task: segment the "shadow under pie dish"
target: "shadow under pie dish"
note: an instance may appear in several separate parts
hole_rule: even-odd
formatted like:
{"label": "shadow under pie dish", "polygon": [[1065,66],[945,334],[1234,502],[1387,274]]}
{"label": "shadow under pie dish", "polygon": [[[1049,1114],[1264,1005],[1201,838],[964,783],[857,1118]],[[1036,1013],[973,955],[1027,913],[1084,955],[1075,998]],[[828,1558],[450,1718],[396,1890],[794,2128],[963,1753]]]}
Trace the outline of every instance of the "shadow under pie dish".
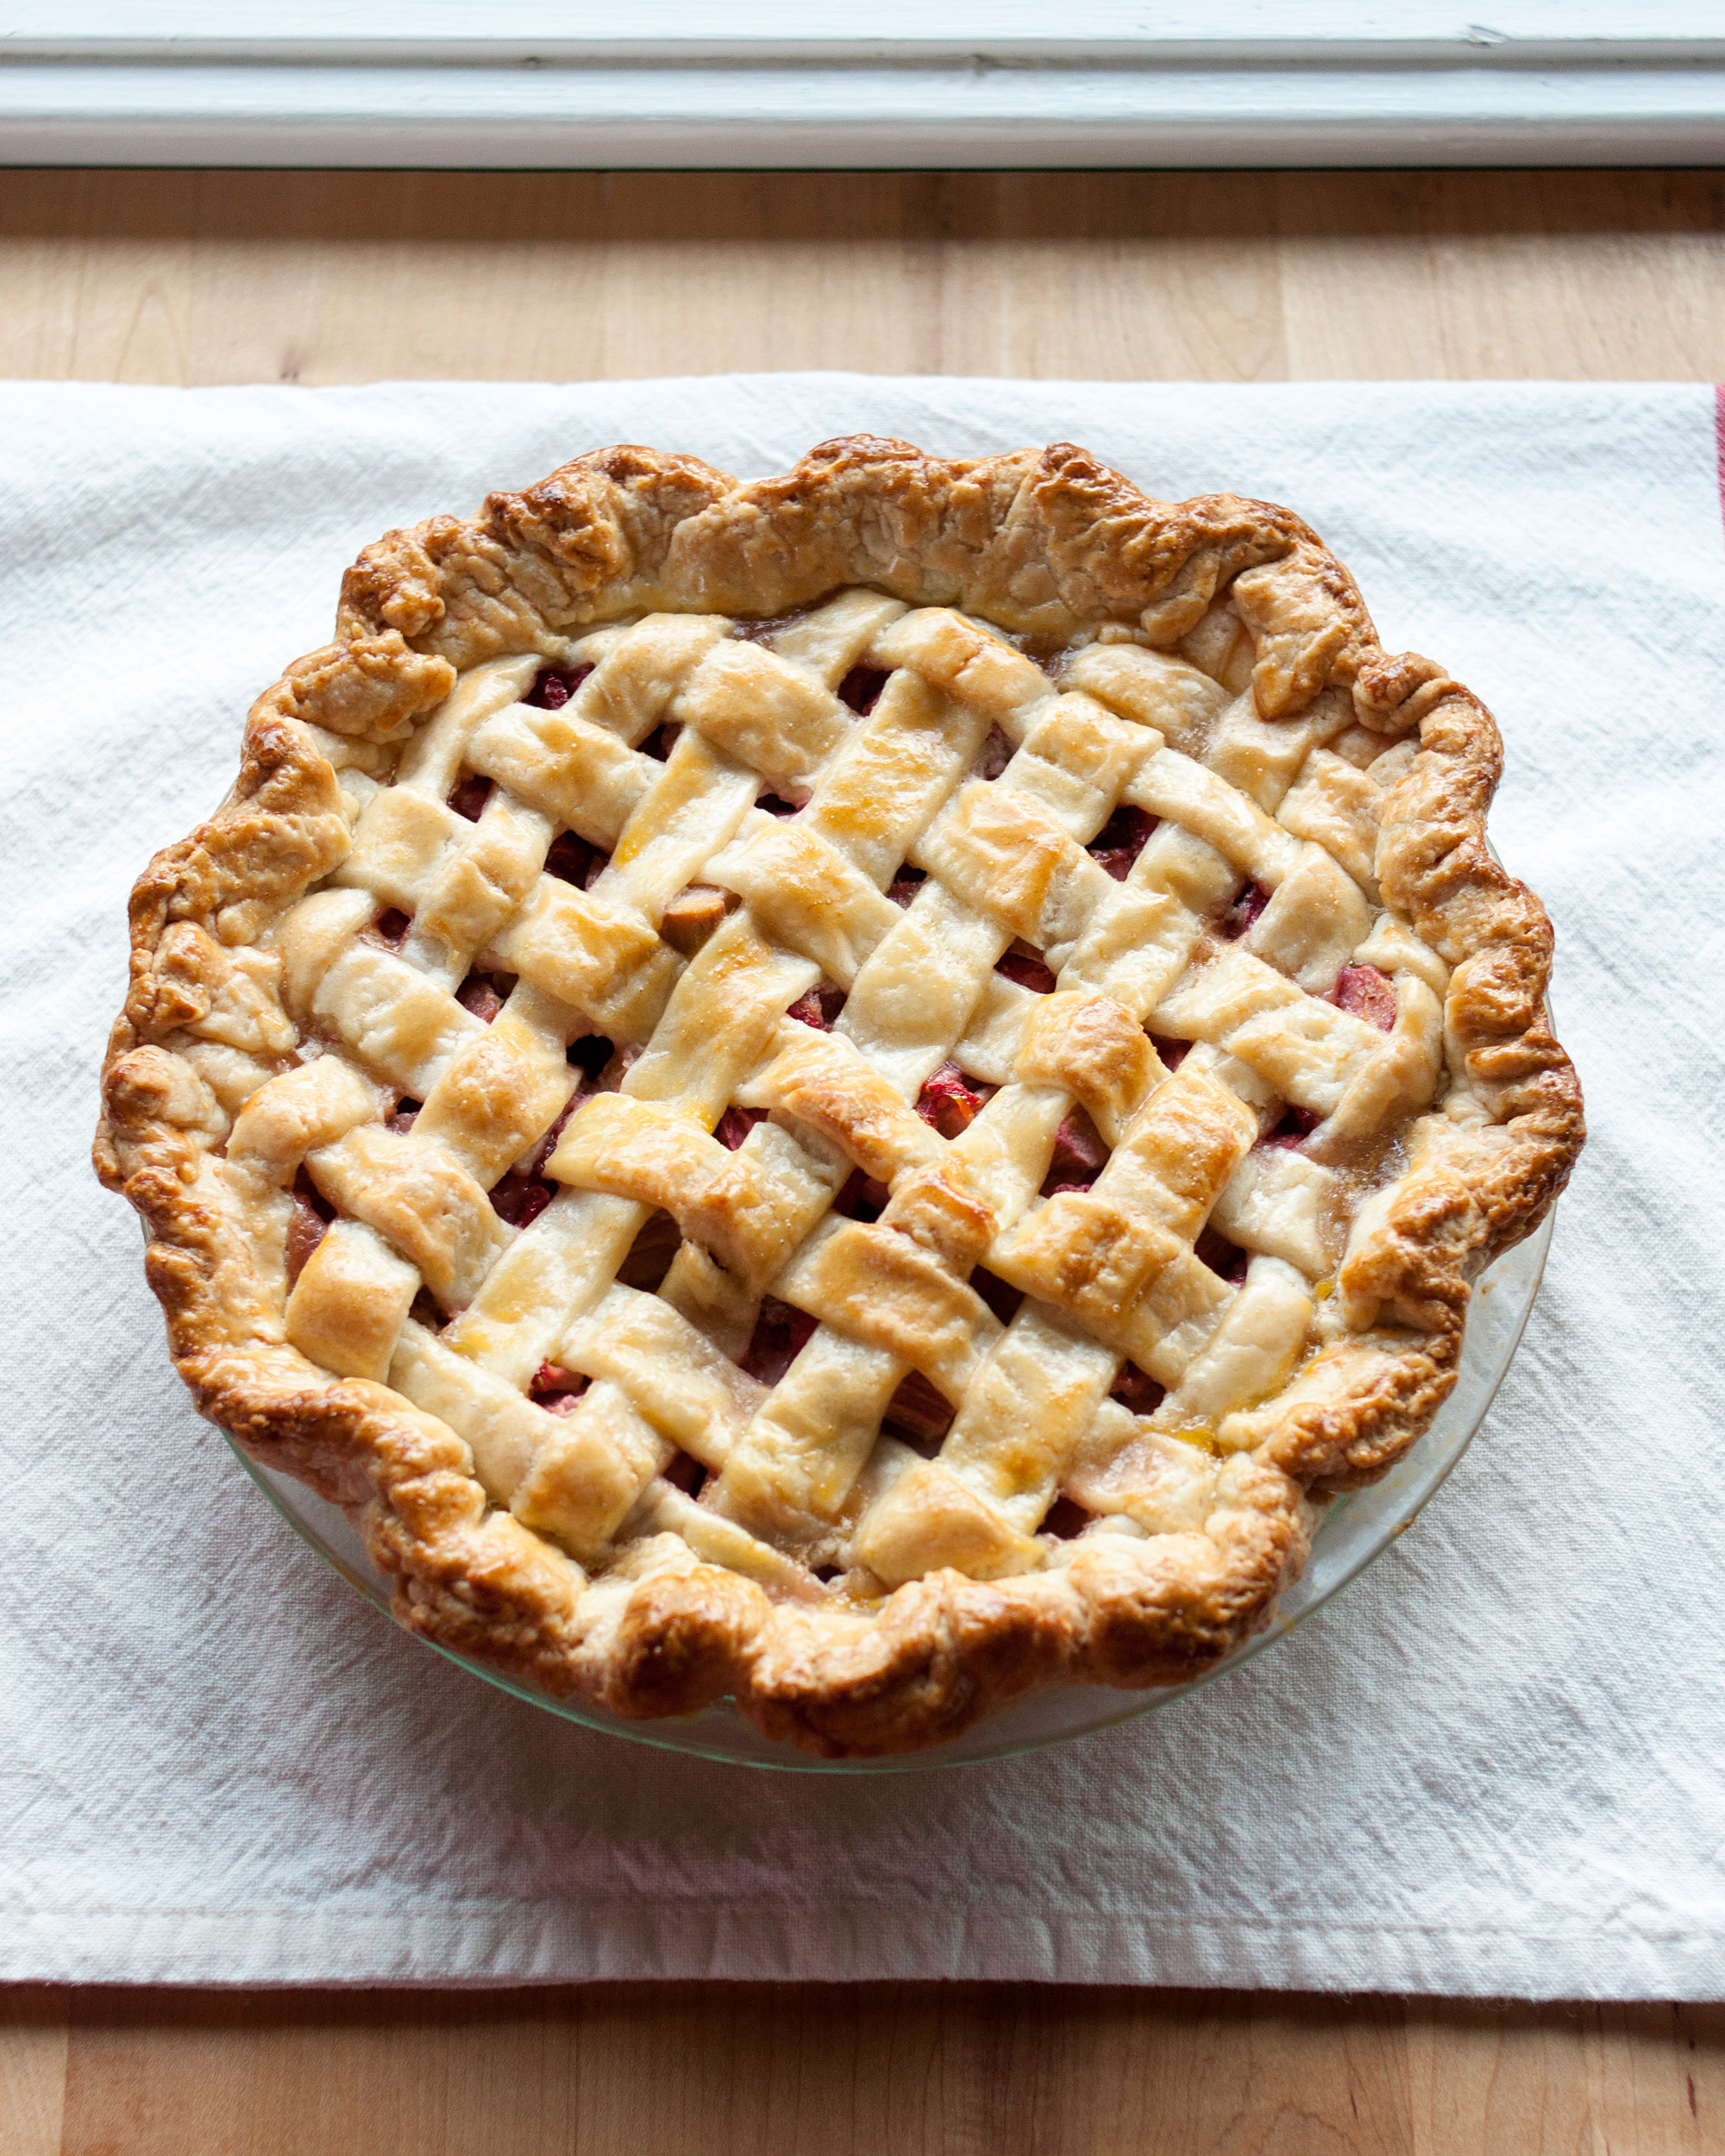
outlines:
{"label": "shadow under pie dish", "polygon": [[1454,1384],[1473,1278],[1540,1223],[1583,1143],[1579,1087],[1545,1019],[1550,925],[1484,843],[1502,750],[1490,714],[1430,661],[1383,653],[1351,577],[1289,511],[1226,496],[1161,504],[1071,446],[958,463],[863,436],[824,445],[785,478],[742,484],[692,459],[623,447],[578,459],[536,487],[383,539],[347,574],[335,644],[296,663],[251,711],[236,787],[212,821],[156,858],[134,892],[132,985],[107,1058],[97,1167],[141,1213],[176,1362],[198,1406],[259,1460],[344,1507],[411,1628],[549,1692],[630,1717],[684,1715],[725,1696],[760,1730],[835,1758],[933,1746],[1039,1686],[1164,1687],[1211,1668],[1268,1622],[1328,1498],[1379,1477],[1426,1429]]}

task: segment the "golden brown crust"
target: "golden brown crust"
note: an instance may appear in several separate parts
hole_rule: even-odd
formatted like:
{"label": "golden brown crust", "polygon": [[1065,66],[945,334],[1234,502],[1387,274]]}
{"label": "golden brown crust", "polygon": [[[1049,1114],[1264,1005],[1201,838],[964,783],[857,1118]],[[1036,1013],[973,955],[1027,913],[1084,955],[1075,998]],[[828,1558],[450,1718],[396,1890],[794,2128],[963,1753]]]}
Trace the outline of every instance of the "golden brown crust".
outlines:
{"label": "golden brown crust", "polygon": [[[1552,933],[1538,901],[1491,860],[1484,833],[1502,752],[1490,714],[1428,660],[1383,653],[1352,578],[1289,511],[1226,496],[1159,504],[1073,446],[949,463],[894,441],[857,437],[822,445],[785,477],[744,486],[694,460],[625,446],[581,457],[524,493],[492,495],[475,519],[438,518],[369,548],[344,580],[336,643],[298,662],[253,708],[236,787],[217,817],[153,862],[133,893],[131,988],[109,1049],[95,1164],[148,1225],[148,1275],[196,1404],[254,1453],[349,1508],[412,1627],[536,1683],[635,1715],[682,1714],[727,1693],[766,1731],[834,1757],[901,1751],[942,1740],[1037,1685],[1065,1681],[1142,1687],[1194,1676],[1258,1629],[1306,1556],[1305,1498],[1371,1481],[1422,1432],[1453,1384],[1471,1278],[1536,1224],[1566,1180],[1584,1138],[1579,1087],[1543,1013]],[[1324,689],[1350,692],[1358,723],[1387,738],[1418,730],[1419,752],[1385,802],[1377,869],[1384,894],[1452,969],[1446,1015],[1452,1056],[1484,1111],[1471,1122],[1431,1118],[1339,1277],[1357,1330],[1245,1421],[1251,1445],[1225,1463],[1204,1532],[1085,1542],[1065,1565],[989,1583],[939,1571],[852,1615],[781,1601],[711,1564],[587,1586],[569,1559],[485,1499],[461,1440],[384,1385],[334,1379],[292,1349],[211,1163],[228,1128],[222,1067],[191,1052],[194,1033],[267,1072],[284,1067],[234,954],[342,858],[347,830],[323,733],[365,749],[398,739],[447,693],[455,671],[500,653],[542,649],[574,626],[645,609],[778,614],[855,584],[919,604],[955,605],[1051,643],[1107,627],[1164,647],[1187,634],[1225,591],[1257,643],[1253,688],[1265,718],[1298,712]]]}

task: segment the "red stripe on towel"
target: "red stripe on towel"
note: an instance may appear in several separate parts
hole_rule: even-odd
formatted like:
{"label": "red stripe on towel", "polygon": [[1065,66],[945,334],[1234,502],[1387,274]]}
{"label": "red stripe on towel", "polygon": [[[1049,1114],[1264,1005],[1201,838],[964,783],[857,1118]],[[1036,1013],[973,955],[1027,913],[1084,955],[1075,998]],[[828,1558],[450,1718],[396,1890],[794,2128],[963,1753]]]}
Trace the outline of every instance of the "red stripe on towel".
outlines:
{"label": "red stripe on towel", "polygon": [[1716,385],[1716,470],[1722,507],[1722,516],[1725,517],[1725,384]]}

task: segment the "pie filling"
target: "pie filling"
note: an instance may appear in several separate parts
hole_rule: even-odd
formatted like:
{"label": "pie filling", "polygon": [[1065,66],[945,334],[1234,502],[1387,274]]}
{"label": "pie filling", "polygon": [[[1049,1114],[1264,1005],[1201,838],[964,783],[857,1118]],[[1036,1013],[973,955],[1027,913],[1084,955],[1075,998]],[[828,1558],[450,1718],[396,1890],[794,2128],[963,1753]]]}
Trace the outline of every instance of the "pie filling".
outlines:
{"label": "pie filling", "polygon": [[1408,1122],[1442,1103],[1444,962],[1381,900],[1371,873],[1379,805],[1408,758],[1359,729],[1339,693],[1272,727],[1239,678],[1239,619],[1222,600],[1175,654],[1102,641],[1049,656],[975,618],[855,589],[770,624],[669,614],[605,624],[566,650],[474,667],[385,770],[342,770],[351,849],[268,935],[300,1045],[244,1104],[223,1171],[242,1181],[269,1147],[285,1338],[324,1371],[385,1382],[465,1438],[486,1495],[593,1576],[707,1558],[794,1601],[866,1605],[943,1567],[988,1579],[1058,1566],[1095,1536],[1157,1537],[1202,1522],[1223,1462],[1257,1442],[1254,1413],[1360,1319],[1331,1288],[1362,1206],[1403,1164]]}

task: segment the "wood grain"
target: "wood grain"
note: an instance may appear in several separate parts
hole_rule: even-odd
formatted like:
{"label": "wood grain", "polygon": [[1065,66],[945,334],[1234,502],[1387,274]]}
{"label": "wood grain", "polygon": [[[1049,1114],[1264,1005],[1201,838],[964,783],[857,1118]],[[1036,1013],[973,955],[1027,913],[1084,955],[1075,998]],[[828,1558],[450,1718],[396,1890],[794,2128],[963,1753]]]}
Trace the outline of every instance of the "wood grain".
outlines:
{"label": "wood grain", "polygon": [[65,2032],[64,2114],[46,2076],[0,2082],[0,2148],[8,2156],[537,2156],[586,2149],[612,2156],[785,2156],[812,2149],[828,2156],[1702,2156],[1725,2145],[1725,2008],[1570,2007],[1004,1986],[684,1984],[468,1994],[19,1992],[0,2008],[35,2035],[55,2025]]}
{"label": "wood grain", "polygon": [[[807,367],[1117,379],[1521,378],[1715,379],[1725,376],[1725,176],[1716,172],[845,174],[0,172],[0,373],[163,383],[586,378]],[[0,2156],[1707,2156],[1725,2147],[1725,2008],[1555,2006],[1000,1986],[649,1985],[480,1994],[0,1990]]]}
{"label": "wood grain", "polygon": [[13,376],[166,383],[342,382],[394,378],[576,379],[737,369],[804,368],[1120,379],[1522,378],[1713,379],[1725,373],[1725,173],[1640,172],[1269,173],[664,173],[91,172],[0,172],[0,373]]}

